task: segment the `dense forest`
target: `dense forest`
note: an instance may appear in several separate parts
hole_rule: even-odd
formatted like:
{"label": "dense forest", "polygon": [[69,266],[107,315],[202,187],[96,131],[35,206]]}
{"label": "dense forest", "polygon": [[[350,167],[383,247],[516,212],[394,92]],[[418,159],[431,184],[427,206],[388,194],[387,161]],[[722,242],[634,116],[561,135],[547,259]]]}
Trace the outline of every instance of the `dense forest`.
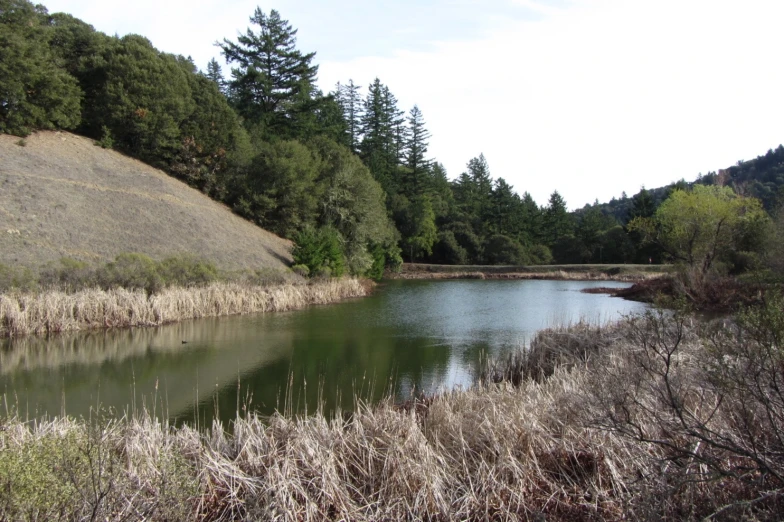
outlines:
{"label": "dense forest", "polygon": [[[469,160],[464,172],[451,181],[441,163],[428,156],[429,134],[423,112],[416,106],[403,111],[391,90],[376,77],[364,89],[349,79],[327,94],[315,87],[318,71],[314,53],[297,49],[297,30],[276,11],[255,10],[246,33],[217,43],[230,70],[226,75],[215,58],[201,72],[189,58],[160,52],[143,35],[107,36],[81,20],[23,0],[0,0],[0,132],[24,136],[37,129],[68,129],[162,169],[233,209],[236,213],[296,243],[294,255],[303,273],[340,275],[345,272],[379,278],[385,267],[395,267],[405,260],[451,264],[651,263],[673,258],[641,227],[629,226],[636,218],[650,219],[671,193],[694,185],[683,182],[570,212],[556,190],[542,207],[527,192],[519,193],[501,177],[494,178],[483,154]],[[738,195],[758,197],[769,213],[779,204],[784,184],[784,147],[761,157],[697,179],[696,184],[730,186]]]}

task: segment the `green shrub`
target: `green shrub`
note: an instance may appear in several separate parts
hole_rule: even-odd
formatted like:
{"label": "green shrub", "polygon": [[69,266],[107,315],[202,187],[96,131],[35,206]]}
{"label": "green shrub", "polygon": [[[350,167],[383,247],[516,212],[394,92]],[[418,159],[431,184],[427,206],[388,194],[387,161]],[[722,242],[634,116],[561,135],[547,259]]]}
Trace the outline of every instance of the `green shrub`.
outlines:
{"label": "green shrub", "polygon": [[386,255],[383,246],[376,244],[371,247],[370,252],[372,259],[372,263],[370,267],[366,272],[365,275],[371,279],[378,281],[383,277],[384,271],[386,264]]}
{"label": "green shrub", "polygon": [[137,253],[125,253],[117,256],[114,262],[109,263],[103,268],[98,271],[98,281],[103,288],[112,288],[119,287],[131,289],[143,289],[152,294],[163,287],[164,281],[158,271],[157,263],[146,255]]}
{"label": "green shrub", "polygon": [[16,267],[10,266],[0,263],[0,292],[6,292],[11,290],[30,291],[34,290],[37,286],[36,278],[34,274],[29,268],[23,267]]}
{"label": "green shrub", "polygon": [[542,265],[551,264],[553,261],[553,256],[549,248],[545,245],[537,244],[532,246],[529,250],[530,262],[536,265]]}
{"label": "green shrub", "polygon": [[439,263],[461,265],[467,264],[468,260],[468,251],[460,245],[456,238],[454,233],[450,230],[445,230],[438,233],[438,240],[434,246],[433,257],[435,262]]}
{"label": "green shrub", "polygon": [[158,264],[157,271],[165,285],[189,286],[190,285],[201,285],[216,281],[219,277],[218,269],[215,265],[207,261],[188,255],[182,255],[166,258]]}
{"label": "green shrub", "polygon": [[330,226],[318,229],[307,228],[295,236],[296,245],[292,253],[296,265],[307,265],[310,274],[323,276],[325,269],[329,269],[329,273],[335,277],[340,277],[344,271],[344,258],[339,233]]}
{"label": "green shrub", "polygon": [[291,268],[294,273],[303,277],[308,277],[310,273],[308,266],[302,264],[298,264],[293,266]]}
{"label": "green shrub", "polygon": [[54,287],[70,291],[75,291],[95,284],[95,271],[85,262],[70,258],[64,257],[59,260],[59,265],[48,265],[42,268],[39,273],[39,285],[46,288]]}
{"label": "green shrub", "polygon": [[102,128],[102,135],[101,139],[97,142],[97,146],[98,145],[105,149],[113,149],[114,143],[110,130],[105,124]]}
{"label": "green shrub", "polygon": [[[72,500],[80,494],[74,483],[81,477],[88,476],[85,462],[80,457],[77,450],[78,438],[74,431],[65,436],[50,435],[37,440],[28,441],[13,451],[0,451],[0,491],[4,492],[0,497],[0,520],[21,520],[31,518],[37,518],[41,520],[58,519],[71,509]],[[37,517],[29,517],[34,511]]]}
{"label": "green shrub", "polygon": [[492,236],[485,242],[484,249],[485,263],[493,265],[513,265],[526,264],[528,260],[525,250],[519,242],[507,236],[497,234]]}

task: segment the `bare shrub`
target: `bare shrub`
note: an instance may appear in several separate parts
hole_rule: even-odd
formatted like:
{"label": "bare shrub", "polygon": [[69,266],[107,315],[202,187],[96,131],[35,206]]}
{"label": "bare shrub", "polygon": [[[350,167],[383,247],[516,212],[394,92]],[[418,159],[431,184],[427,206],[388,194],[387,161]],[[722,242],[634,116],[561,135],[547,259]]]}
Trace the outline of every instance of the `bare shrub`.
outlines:
{"label": "bare shrub", "polygon": [[659,461],[658,472],[645,483],[648,512],[655,505],[656,516],[672,516],[689,519],[707,516],[736,517],[751,513],[759,519],[774,520],[784,492],[784,399],[781,386],[784,382],[784,360],[779,343],[784,331],[782,299],[772,296],[763,307],[742,312],[735,323],[726,321],[708,328],[696,328],[689,317],[681,313],[651,312],[630,321],[624,353],[615,352],[597,366],[597,378],[592,387],[592,395],[598,406],[595,425],[651,447],[651,457]]}

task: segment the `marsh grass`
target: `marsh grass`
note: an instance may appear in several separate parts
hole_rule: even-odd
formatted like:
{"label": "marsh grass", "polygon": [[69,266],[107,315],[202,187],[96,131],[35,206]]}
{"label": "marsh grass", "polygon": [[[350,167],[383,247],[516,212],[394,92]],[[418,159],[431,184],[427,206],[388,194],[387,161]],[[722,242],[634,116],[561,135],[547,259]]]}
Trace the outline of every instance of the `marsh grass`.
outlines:
{"label": "marsh grass", "polygon": [[107,290],[89,289],[71,293],[57,290],[33,293],[13,292],[0,295],[0,335],[14,337],[30,334],[46,334],[89,329],[113,327],[155,326],[187,319],[241,314],[275,312],[300,309],[310,305],[326,304],[346,298],[364,296],[368,291],[367,285],[356,279],[317,280],[309,284],[286,284],[275,286],[251,286],[235,283],[214,283],[203,286],[169,287],[149,295],[144,289],[132,290],[120,288]]}

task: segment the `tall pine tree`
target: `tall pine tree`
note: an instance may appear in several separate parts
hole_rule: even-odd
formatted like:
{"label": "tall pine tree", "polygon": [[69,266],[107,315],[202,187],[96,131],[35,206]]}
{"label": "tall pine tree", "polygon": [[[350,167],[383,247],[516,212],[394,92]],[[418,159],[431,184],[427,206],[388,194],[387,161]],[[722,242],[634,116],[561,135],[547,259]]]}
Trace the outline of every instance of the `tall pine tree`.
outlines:
{"label": "tall pine tree", "polygon": [[430,162],[426,157],[430,133],[426,130],[423,115],[416,104],[410,111],[408,119],[408,138],[405,144],[404,152],[405,160],[405,167],[402,171],[402,188],[405,195],[411,199],[423,194],[427,188],[430,166]]}
{"label": "tall pine tree", "polygon": [[296,137],[299,132],[294,128],[293,122],[301,111],[313,101],[318,67],[311,63],[316,53],[302,54],[296,47],[296,30],[273,9],[268,16],[259,7],[249,21],[258,27],[258,33],[248,28],[246,33],[239,35],[236,43],[225,38],[219,45],[226,59],[230,64],[237,64],[232,69],[232,79],[229,83],[229,92],[236,108],[251,126],[260,126],[263,136]]}
{"label": "tall pine tree", "polygon": [[350,79],[347,85],[336,84],[335,98],[341,108],[346,125],[346,131],[347,135],[346,142],[352,152],[358,153],[361,134],[362,122],[363,104],[360,95],[361,86],[354,84],[353,79]]}
{"label": "tall pine tree", "polygon": [[215,58],[212,58],[207,65],[207,69],[205,75],[208,79],[217,85],[220,92],[225,94],[226,90],[226,82],[222,72],[222,68]]}

